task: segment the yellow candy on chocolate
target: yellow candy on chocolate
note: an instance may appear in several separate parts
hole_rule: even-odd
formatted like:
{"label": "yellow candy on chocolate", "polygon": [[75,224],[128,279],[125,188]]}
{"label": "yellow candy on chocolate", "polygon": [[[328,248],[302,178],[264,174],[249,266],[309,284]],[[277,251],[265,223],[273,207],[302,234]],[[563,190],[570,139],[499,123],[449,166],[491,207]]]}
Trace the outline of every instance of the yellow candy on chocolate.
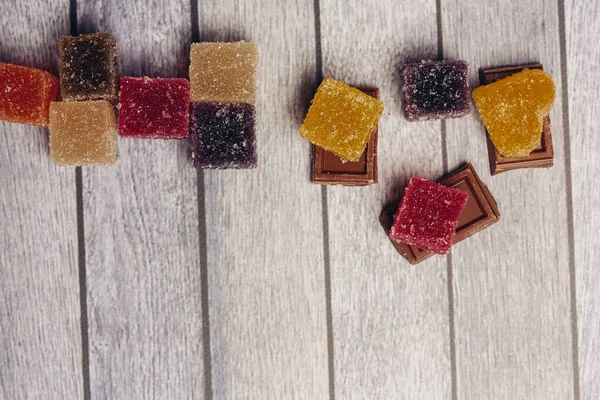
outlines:
{"label": "yellow candy on chocolate", "polygon": [[299,132],[303,138],[347,161],[358,161],[366,146],[383,112],[384,107],[381,101],[343,83],[326,77],[319,87]]}
{"label": "yellow candy on chocolate", "polygon": [[535,69],[530,70],[526,69],[520,72],[487,85],[479,87],[473,91],[473,99],[489,135],[491,140],[499,153],[506,157],[514,158],[527,156],[540,144],[543,127],[543,120],[549,113],[555,98],[555,86],[550,75],[543,71]]}

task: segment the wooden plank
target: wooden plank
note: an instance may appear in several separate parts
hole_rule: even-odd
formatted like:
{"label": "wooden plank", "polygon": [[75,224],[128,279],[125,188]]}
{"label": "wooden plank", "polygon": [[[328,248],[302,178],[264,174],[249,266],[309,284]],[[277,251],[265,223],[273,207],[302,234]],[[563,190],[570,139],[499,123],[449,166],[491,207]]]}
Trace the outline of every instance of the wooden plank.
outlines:
{"label": "wooden plank", "polygon": [[596,2],[565,1],[566,57],[568,75],[569,101],[569,123],[571,138],[572,174],[575,245],[574,243],[575,260],[579,349],[579,378],[581,399],[597,399],[600,392],[600,358],[600,294],[598,290],[600,283],[600,272],[597,267],[600,256],[600,242],[596,229],[600,224],[600,213],[597,203],[599,192],[596,184],[600,170],[598,165],[597,156],[600,151],[600,138],[598,138],[598,108],[597,97],[600,90],[600,76],[597,66],[600,61],[600,51],[594,42],[600,35],[600,29],[597,23],[600,19],[600,4]]}
{"label": "wooden plank", "polygon": [[[0,398],[13,400],[26,399],[79,399],[83,393],[78,266],[75,173],[73,168],[57,167],[50,162],[47,130],[30,126],[0,122],[0,232],[1,251],[0,256]],[[69,1],[48,1],[29,3],[14,1],[3,2],[0,9],[4,23],[0,24],[0,61],[44,69],[58,74],[57,43],[58,37],[69,32]]]}
{"label": "wooden plank", "polygon": [[440,122],[412,123],[405,119],[402,109],[400,69],[403,62],[437,57],[436,1],[424,0],[416,1],[409,7],[400,7],[392,0],[374,2],[367,0],[349,3],[342,0],[321,0],[321,37],[324,75],[355,85],[379,86],[386,110],[379,127],[379,184],[366,187],[327,187],[329,230],[336,397],[341,399],[352,398],[384,399],[401,398],[446,399],[450,397],[451,379],[446,261],[439,256],[413,267],[396,252],[379,225],[378,216],[387,203],[398,199],[401,190],[412,175],[436,180],[443,172]]}
{"label": "wooden plank", "polygon": [[[124,399],[199,398],[204,394],[201,305],[201,275],[196,172],[191,163],[187,141],[174,141],[119,139],[119,164],[111,168],[83,168],[83,179],[89,322],[91,391],[93,399]],[[122,75],[138,76],[187,77],[187,57],[191,36],[190,1],[109,3],[98,1],[78,1],[78,24],[82,32],[110,31],[120,43],[120,70]]]}
{"label": "wooden plank", "polygon": [[564,154],[564,135],[562,117],[560,54],[557,7],[555,3],[539,0],[507,6],[505,1],[493,0],[478,8],[459,0],[444,0],[441,11],[443,32],[444,58],[463,58],[471,64],[470,87],[479,86],[478,68],[511,65],[540,61],[553,77],[557,87],[557,97],[550,116],[555,154],[555,165],[550,169],[535,169],[510,171],[494,177],[490,177],[484,129],[475,110],[467,117],[447,122],[448,156],[450,170],[466,160],[472,162],[496,198],[502,216],[500,222],[457,246],[453,251],[454,302],[456,334],[457,398],[488,399],[569,399],[574,396],[570,314],[568,237]]}
{"label": "wooden plank", "polygon": [[309,183],[309,145],[298,136],[297,129],[305,114],[315,82],[314,2],[265,0],[251,5],[243,0],[224,0],[220,2],[201,1],[199,7],[200,38],[205,41],[249,40],[257,43],[259,48],[257,124],[259,167],[255,170],[205,171],[205,177],[210,311],[214,398],[284,399],[328,399],[328,382],[322,225],[320,189]]}

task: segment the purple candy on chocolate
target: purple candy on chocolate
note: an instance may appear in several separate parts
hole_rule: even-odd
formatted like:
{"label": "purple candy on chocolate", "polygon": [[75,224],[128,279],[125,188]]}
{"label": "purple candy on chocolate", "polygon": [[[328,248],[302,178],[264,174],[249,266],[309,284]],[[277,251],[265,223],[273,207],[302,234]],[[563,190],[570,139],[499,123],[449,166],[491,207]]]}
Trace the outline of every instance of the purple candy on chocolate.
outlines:
{"label": "purple candy on chocolate", "polygon": [[416,63],[405,64],[402,73],[404,84],[403,88],[406,110],[406,118],[410,121],[421,121],[435,119],[458,118],[470,113],[470,98],[467,80],[467,75],[469,66],[467,62],[456,60],[445,60],[443,61],[423,61]]}
{"label": "purple candy on chocolate", "polygon": [[232,168],[255,168],[257,164],[255,126],[255,109],[253,105],[242,103],[192,103],[190,107],[190,127],[189,136],[191,140],[192,156],[195,166],[199,168],[217,168],[221,169]]}

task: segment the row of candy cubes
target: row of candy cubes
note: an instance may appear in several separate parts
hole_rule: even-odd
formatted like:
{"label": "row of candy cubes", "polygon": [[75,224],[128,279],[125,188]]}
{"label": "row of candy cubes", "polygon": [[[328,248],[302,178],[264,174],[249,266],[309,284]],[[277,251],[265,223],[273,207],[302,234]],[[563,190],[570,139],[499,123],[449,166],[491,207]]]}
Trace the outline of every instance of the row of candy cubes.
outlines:
{"label": "row of candy cubes", "polygon": [[[0,120],[50,127],[50,159],[58,165],[111,165],[117,161],[117,133],[123,137],[158,139],[190,139],[194,164],[201,168],[253,168],[257,162],[256,149],[255,116],[257,49],[253,43],[193,43],[190,52],[190,80],[175,78],[119,77],[117,59],[117,44],[108,33],[61,37],[59,43],[60,85],[62,102],[54,102],[58,93],[59,80],[48,72],[0,62]],[[118,100],[119,113],[118,124],[112,103]]]}

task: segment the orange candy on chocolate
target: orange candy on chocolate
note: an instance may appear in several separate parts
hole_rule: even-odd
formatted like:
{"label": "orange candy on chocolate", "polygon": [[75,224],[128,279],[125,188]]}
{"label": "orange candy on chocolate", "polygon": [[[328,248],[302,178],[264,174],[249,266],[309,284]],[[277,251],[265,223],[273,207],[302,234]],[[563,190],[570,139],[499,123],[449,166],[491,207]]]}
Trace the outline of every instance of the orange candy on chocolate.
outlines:
{"label": "orange candy on chocolate", "polygon": [[490,84],[478,88],[473,91],[473,99],[487,130],[491,140],[499,153],[506,157],[514,158],[527,156],[540,144],[543,127],[543,120],[549,113],[555,98],[555,86],[550,75],[543,71],[534,69],[530,70],[527,69]]}
{"label": "orange candy on chocolate", "polygon": [[359,160],[384,110],[383,102],[343,83],[326,77],[319,87],[313,99],[305,119],[299,131],[301,136],[312,143],[334,154],[343,160],[355,162]]}
{"label": "orange candy on chocolate", "polygon": [[0,62],[0,120],[35,125],[44,127],[48,125],[50,103],[56,98],[58,91],[58,79],[49,73],[42,70]]}

